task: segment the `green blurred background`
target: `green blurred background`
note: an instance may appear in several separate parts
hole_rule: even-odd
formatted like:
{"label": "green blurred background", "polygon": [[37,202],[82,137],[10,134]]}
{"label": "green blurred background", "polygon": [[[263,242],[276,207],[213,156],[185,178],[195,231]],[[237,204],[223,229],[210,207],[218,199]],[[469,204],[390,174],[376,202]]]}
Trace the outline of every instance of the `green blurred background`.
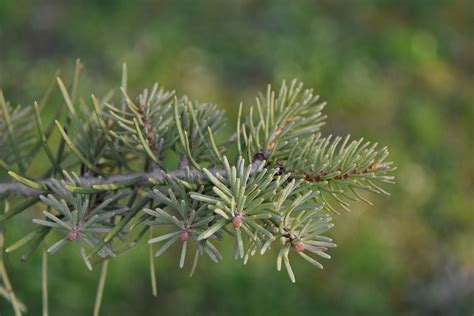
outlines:
{"label": "green blurred background", "polygon": [[[203,259],[193,279],[177,267],[177,248],[157,261],[159,296],[151,297],[146,246],[139,247],[111,261],[103,308],[105,315],[473,315],[474,309],[474,8],[472,0],[458,1],[424,0],[414,1],[365,0],[356,2],[333,1],[141,1],[119,0],[112,1],[4,0],[0,2],[0,87],[13,103],[29,104],[40,98],[58,67],[65,79],[70,80],[75,58],[80,57],[86,68],[82,90],[86,98],[91,92],[100,95],[119,85],[122,61],[128,63],[130,89],[137,92],[157,81],[197,100],[214,102],[226,109],[232,122],[239,102],[249,105],[258,91],[265,89],[267,83],[279,84],[283,79],[300,78],[330,103],[325,112],[330,116],[324,132],[339,135],[351,134],[388,145],[397,164],[397,184],[389,188],[392,197],[374,197],[375,207],[356,204],[353,213],[334,217],[336,226],[330,234],[338,244],[322,272],[295,259],[297,284],[291,284],[285,272],[276,272],[274,256],[257,257],[245,267],[224,249],[224,261],[217,265]],[[76,251],[65,250],[50,258],[50,298],[52,315],[89,315],[92,311],[99,269],[88,273]],[[20,264],[16,253],[6,257],[16,294],[29,306],[29,315],[41,315],[40,253],[36,253],[28,263]],[[32,229],[31,217],[12,220],[6,243],[13,243],[14,236]],[[1,315],[11,315],[12,311],[4,300],[0,300]]]}

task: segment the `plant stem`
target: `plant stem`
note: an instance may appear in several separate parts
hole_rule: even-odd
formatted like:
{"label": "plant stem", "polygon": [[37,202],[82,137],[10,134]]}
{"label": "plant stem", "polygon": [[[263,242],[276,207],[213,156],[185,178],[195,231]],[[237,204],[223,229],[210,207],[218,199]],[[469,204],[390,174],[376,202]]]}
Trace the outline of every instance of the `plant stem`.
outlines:
{"label": "plant stem", "polygon": [[[118,175],[114,175],[106,178],[100,177],[79,177],[80,181],[84,186],[91,187],[94,185],[113,184],[127,181],[138,178],[139,182],[132,185],[137,186],[147,186],[151,185],[148,179],[160,180],[164,178],[164,174],[179,178],[184,178],[186,174],[184,169],[178,169],[167,173],[161,170],[156,170],[149,172],[140,172]],[[4,182],[0,184],[0,195],[35,196],[44,192],[34,189],[17,182]],[[46,179],[42,180],[38,180],[37,182],[47,185],[51,183],[51,179]],[[198,170],[192,169],[191,172],[196,175],[204,177],[204,174]],[[223,173],[223,170],[219,169],[211,169],[211,173]]]}
{"label": "plant stem", "polygon": [[[152,185],[151,180],[163,180],[165,175],[167,175],[182,179],[186,177],[186,169],[182,168],[169,172],[159,169],[148,172],[134,172],[127,174],[114,175],[107,177],[79,177],[79,182],[86,187],[91,187],[94,185],[108,185],[125,182],[137,179],[129,186],[142,187],[146,187]],[[0,196],[6,195],[23,196],[37,196],[45,192],[31,188],[19,182],[0,182]],[[190,173],[204,179],[206,178],[205,174],[200,170],[190,168]],[[226,172],[220,168],[212,168],[208,171],[214,175],[218,174],[222,175]],[[35,180],[35,182],[49,186],[51,183],[51,179],[45,179],[41,180]],[[252,162],[252,174],[262,162],[260,161]]]}

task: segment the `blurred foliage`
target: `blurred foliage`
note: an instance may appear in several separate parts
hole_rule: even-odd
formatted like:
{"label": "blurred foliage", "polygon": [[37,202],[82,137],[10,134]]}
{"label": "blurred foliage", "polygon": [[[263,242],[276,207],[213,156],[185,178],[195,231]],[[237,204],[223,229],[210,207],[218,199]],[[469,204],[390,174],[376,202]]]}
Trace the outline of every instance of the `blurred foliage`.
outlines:
{"label": "blurred foliage", "polygon": [[[322,272],[295,261],[296,274],[304,276],[293,286],[284,273],[277,273],[268,258],[256,258],[245,268],[231,259],[232,253],[224,253],[224,262],[210,269],[200,268],[191,280],[171,261],[179,256],[167,255],[157,261],[159,293],[157,299],[151,296],[145,246],[110,262],[103,314],[152,315],[286,315],[296,313],[303,315],[471,315],[474,311],[474,104],[474,8],[471,0],[363,1],[210,1],[116,1],[2,0],[0,4],[0,86],[8,99],[26,105],[40,98],[59,67],[66,78],[72,72],[74,60],[78,56],[86,65],[86,85],[101,96],[109,86],[118,86],[122,62],[127,61],[130,76],[129,85],[136,91],[157,81],[195,99],[215,102],[235,117],[241,99],[247,107],[254,101],[250,98],[268,82],[278,83],[283,79],[299,78],[329,101],[329,132],[340,135],[350,132],[387,144],[398,167],[396,185],[390,198],[378,197],[374,208],[359,204],[353,214],[337,216],[332,234],[340,247],[331,252],[333,258]],[[84,315],[91,313],[99,270],[89,273],[75,253],[66,251],[50,259],[50,297],[53,315]],[[16,293],[29,307],[31,316],[40,312],[40,252],[23,265],[15,254],[6,258]],[[12,242],[19,231],[26,231],[34,226],[27,217],[15,219],[15,227],[7,231],[6,243]],[[4,301],[0,301],[0,313],[8,315],[12,312]],[[62,104],[58,101],[47,106],[55,107]]]}

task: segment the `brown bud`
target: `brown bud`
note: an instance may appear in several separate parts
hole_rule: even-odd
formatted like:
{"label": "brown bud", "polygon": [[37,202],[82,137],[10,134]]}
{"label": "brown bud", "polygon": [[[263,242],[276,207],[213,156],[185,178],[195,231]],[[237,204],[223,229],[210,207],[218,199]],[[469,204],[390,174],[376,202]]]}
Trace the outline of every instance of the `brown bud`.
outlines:
{"label": "brown bud", "polygon": [[298,241],[298,242],[293,243],[293,247],[296,252],[303,252],[305,250],[305,246],[303,242],[302,241]]}
{"label": "brown bud", "polygon": [[78,228],[72,228],[74,229],[70,230],[66,238],[70,241],[72,241],[76,240],[79,234]]}
{"label": "brown bud", "polygon": [[241,216],[239,215],[237,215],[233,217],[232,222],[234,228],[236,229],[240,229],[241,225],[242,227],[243,221],[243,220]]}
{"label": "brown bud", "polygon": [[180,234],[180,239],[183,241],[187,241],[189,239],[190,235],[188,231],[187,230],[183,230]]}
{"label": "brown bud", "polygon": [[113,124],[114,123],[112,119],[110,119],[110,118],[106,120],[105,123],[107,128],[111,128]]}

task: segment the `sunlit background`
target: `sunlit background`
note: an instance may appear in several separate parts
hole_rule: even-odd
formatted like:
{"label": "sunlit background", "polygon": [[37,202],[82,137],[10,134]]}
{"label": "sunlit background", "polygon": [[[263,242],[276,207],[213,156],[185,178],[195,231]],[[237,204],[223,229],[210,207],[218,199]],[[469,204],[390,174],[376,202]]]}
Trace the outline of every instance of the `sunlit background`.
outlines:
{"label": "sunlit background", "polygon": [[[474,310],[474,7],[471,0],[448,1],[434,0],[405,1],[367,0],[356,2],[328,0],[324,1],[141,1],[119,0],[110,1],[4,0],[0,2],[0,87],[11,102],[27,105],[40,98],[59,67],[64,80],[70,82],[75,59],[79,57],[86,66],[80,91],[86,99],[91,93],[102,95],[119,86],[122,62],[128,63],[130,91],[137,92],[157,81],[194,99],[216,103],[227,110],[229,130],[233,128],[238,104],[251,105],[258,90],[264,90],[268,83],[278,84],[284,79],[299,78],[329,102],[325,112],[329,117],[325,133],[363,137],[388,146],[397,165],[397,184],[389,187],[392,197],[374,197],[375,207],[355,203],[353,213],[335,216],[335,227],[330,234],[338,244],[324,270],[317,270],[305,262],[295,261],[297,284],[291,284],[286,273],[275,271],[275,253],[255,258],[246,266],[233,259],[230,247],[223,248],[224,260],[219,265],[203,259],[194,278],[188,278],[189,266],[182,272],[178,267],[178,248],[157,259],[158,298],[151,296],[147,251],[145,244],[111,261],[103,305],[103,315],[472,315]],[[92,312],[99,270],[88,272],[75,248],[50,256],[50,292],[51,315],[88,315]],[[17,296],[28,305],[30,316],[41,313],[41,254],[36,252],[27,263],[20,264],[18,253],[5,258]],[[7,225],[6,245],[33,228],[31,217],[22,215]],[[6,301],[0,298],[0,314],[11,315],[12,311]],[[47,105],[53,109],[61,105],[60,101]]]}

